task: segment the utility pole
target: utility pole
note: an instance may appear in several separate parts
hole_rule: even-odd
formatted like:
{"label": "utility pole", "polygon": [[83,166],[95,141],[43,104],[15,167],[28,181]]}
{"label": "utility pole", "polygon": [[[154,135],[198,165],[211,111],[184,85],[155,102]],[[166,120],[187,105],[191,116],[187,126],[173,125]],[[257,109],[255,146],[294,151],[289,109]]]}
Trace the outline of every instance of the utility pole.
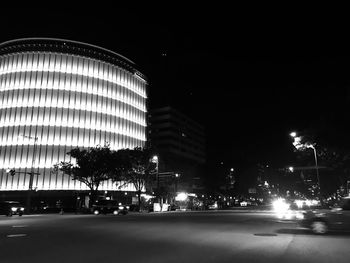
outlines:
{"label": "utility pole", "polygon": [[27,173],[30,176],[29,181],[29,186],[27,196],[26,207],[27,213],[30,213],[31,211],[31,200],[33,189],[33,185],[34,175],[38,175],[41,173],[35,173],[34,170],[36,156],[37,144],[38,137],[34,137],[25,135],[19,135],[25,138],[32,139],[34,139],[33,155],[32,158],[31,171]]}
{"label": "utility pole", "polygon": [[316,149],[313,145],[309,145],[311,146],[308,146],[308,148],[312,148],[314,152],[314,154],[316,170],[318,185],[318,194],[320,201],[321,205],[323,205],[323,201],[321,191],[320,179],[319,174],[318,163]]}
{"label": "utility pole", "polygon": [[161,211],[162,209],[162,200],[160,192],[160,186],[159,169],[159,160],[157,155],[153,156],[153,157],[151,161],[156,164],[156,169],[157,185],[157,192],[160,208]]}
{"label": "utility pole", "polygon": [[321,191],[320,179],[319,174],[318,164],[316,148],[313,144],[305,143],[301,143],[301,139],[300,135],[299,138],[296,133],[297,132],[293,132],[289,134],[291,135],[290,136],[295,139],[294,140],[293,144],[296,149],[310,148],[313,149],[314,153],[315,164],[317,179],[318,191],[318,195],[320,202],[321,206],[323,206],[323,201]]}

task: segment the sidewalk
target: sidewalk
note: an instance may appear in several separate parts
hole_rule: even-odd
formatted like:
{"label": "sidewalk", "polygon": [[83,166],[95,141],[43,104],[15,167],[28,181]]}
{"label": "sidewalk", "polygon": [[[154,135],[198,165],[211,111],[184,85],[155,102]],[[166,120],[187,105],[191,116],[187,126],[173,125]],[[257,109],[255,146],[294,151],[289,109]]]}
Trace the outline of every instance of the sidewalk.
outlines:
{"label": "sidewalk", "polygon": [[223,210],[244,210],[261,211],[270,211],[272,210],[272,206],[270,205],[262,205],[258,206],[249,206],[241,207],[243,206],[237,207],[239,206],[235,207],[231,207]]}
{"label": "sidewalk", "polygon": [[[180,210],[170,211],[154,212],[152,211],[150,212],[146,210],[140,212],[136,211],[129,211],[127,215],[137,215],[154,214],[158,214],[181,213],[194,213],[207,212],[211,213],[220,212],[224,212],[230,213],[228,212],[247,213],[252,213],[273,212],[271,206],[251,206],[247,207],[232,207],[224,209],[220,209],[200,210]],[[59,216],[70,215],[94,215],[91,213],[77,212],[77,213],[69,211],[70,212],[62,212],[64,213],[56,212],[48,213],[26,214],[22,216],[25,217],[29,217],[44,216],[55,215]],[[12,217],[0,216],[0,219],[19,218],[21,218],[19,216],[15,215]]]}

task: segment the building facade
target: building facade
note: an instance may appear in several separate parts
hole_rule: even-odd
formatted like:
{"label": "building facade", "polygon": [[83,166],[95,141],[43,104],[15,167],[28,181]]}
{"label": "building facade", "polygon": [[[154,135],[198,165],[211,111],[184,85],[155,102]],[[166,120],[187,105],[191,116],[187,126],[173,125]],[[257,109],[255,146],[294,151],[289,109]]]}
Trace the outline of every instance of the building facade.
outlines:
{"label": "building facade", "polygon": [[[28,190],[29,184],[28,172],[35,171],[32,187],[37,190],[87,190],[86,186],[52,169],[53,165],[61,161],[69,161],[69,157],[66,153],[77,147],[85,148],[108,144],[114,150],[144,146],[146,141],[146,90],[147,80],[137,69],[132,61],[114,52],[92,45],[68,40],[35,38],[14,40],[0,44],[0,191]],[[117,190],[113,182],[104,182],[99,190]],[[133,190],[133,186],[129,185],[120,190]],[[8,174],[8,169],[15,169],[15,175]]]}
{"label": "building facade", "polygon": [[179,174],[179,181],[178,190],[193,190],[193,186],[198,185],[196,180],[200,180],[203,171],[203,167],[206,161],[206,143],[204,127],[198,123],[172,107],[164,107],[150,110],[150,141],[152,146],[159,154],[159,168],[160,172],[171,174]]}

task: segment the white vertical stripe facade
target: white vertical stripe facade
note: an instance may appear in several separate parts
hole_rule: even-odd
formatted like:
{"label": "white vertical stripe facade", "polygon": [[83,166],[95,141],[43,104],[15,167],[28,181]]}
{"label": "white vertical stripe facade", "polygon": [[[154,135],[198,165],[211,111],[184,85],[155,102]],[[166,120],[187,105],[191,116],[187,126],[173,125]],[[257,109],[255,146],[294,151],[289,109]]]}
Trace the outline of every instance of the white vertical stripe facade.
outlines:
{"label": "white vertical stripe facade", "polygon": [[[20,52],[0,56],[0,190],[27,190],[29,186],[29,177],[26,173],[31,171],[33,159],[35,171],[41,174],[34,179],[33,187],[39,190],[85,190],[84,185],[73,181],[67,176],[52,171],[52,166],[59,161],[67,161],[69,157],[66,153],[71,149],[77,147],[92,147],[109,143],[111,149],[132,148],[139,146],[144,146],[146,139],[146,82],[130,72],[118,66],[96,59],[70,54],[36,51],[34,52]],[[118,190],[111,182],[105,182],[99,190]],[[7,168],[15,168],[16,176],[11,176],[6,173]],[[37,137],[36,149],[34,152],[34,139],[25,138],[21,135],[32,137]],[[134,191],[133,187],[129,185],[122,190]]]}

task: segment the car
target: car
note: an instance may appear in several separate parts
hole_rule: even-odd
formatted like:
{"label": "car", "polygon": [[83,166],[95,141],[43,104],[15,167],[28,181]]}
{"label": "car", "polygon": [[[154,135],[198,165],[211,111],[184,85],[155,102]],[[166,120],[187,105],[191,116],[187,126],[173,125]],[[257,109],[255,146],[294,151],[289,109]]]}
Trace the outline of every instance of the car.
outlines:
{"label": "car", "polygon": [[139,206],[136,204],[131,204],[127,205],[129,207],[128,211],[137,212],[139,212]]}
{"label": "car", "polygon": [[217,210],[218,208],[218,204],[216,200],[215,202],[211,203],[206,206],[208,210]]}
{"label": "car", "polygon": [[177,204],[172,204],[168,207],[169,211],[173,211],[180,210],[180,206]]}
{"label": "car", "polygon": [[245,201],[241,201],[243,202],[240,202],[240,206],[247,206],[249,204]]}
{"label": "car", "polygon": [[8,216],[17,215],[22,216],[24,212],[25,208],[24,207],[20,202],[14,201],[3,201],[1,202],[0,203],[0,214]]}
{"label": "car", "polygon": [[252,204],[252,202],[248,200],[240,202],[240,206],[246,206],[244,207],[248,206],[251,206]]}
{"label": "car", "polygon": [[92,211],[95,215],[102,214],[106,214],[111,213],[116,215],[121,214],[121,215],[125,215],[128,213],[129,209],[129,207],[125,205],[123,205],[116,200],[97,200],[92,206]]}
{"label": "car", "polygon": [[311,229],[313,233],[318,234],[324,234],[330,231],[342,231],[346,232],[350,231],[350,197],[345,197],[340,200],[339,205],[337,205],[331,209],[325,210],[316,210],[304,212],[303,217],[299,222],[299,226],[306,228]]}

